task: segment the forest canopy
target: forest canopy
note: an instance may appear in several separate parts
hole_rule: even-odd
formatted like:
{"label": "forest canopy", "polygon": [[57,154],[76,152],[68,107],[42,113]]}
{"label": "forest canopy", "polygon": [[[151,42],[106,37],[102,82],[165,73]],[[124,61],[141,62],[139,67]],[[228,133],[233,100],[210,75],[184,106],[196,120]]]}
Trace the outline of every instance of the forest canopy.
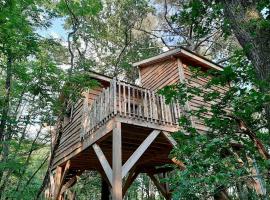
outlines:
{"label": "forest canopy", "polygon": [[[180,171],[176,166],[171,166],[174,170],[162,181],[170,185],[172,199],[270,199],[270,189],[270,31],[270,0],[262,0],[112,0],[1,0],[0,5],[0,199],[44,199],[44,193],[49,182],[53,156],[58,147],[66,118],[71,111],[70,106],[83,98],[82,93],[100,84],[89,76],[92,71],[134,84],[140,84],[138,69],[131,65],[136,62],[176,48],[183,47],[222,66],[224,70],[218,71],[208,70],[206,74],[196,66],[192,66],[192,80],[208,77],[213,77],[206,83],[199,86],[187,81],[183,81],[163,88],[157,92],[165,97],[167,104],[177,101],[184,109],[189,101],[199,97],[208,107],[202,106],[194,110],[186,110],[184,115],[179,120],[179,130],[173,136],[177,143],[169,156],[185,163],[187,169]],[[101,199],[101,176],[97,172],[87,171],[79,177],[77,184],[70,189],[71,193],[76,194],[76,199]],[[157,200],[165,199],[147,175],[140,174],[129,189],[124,199],[140,199]],[[193,125],[193,119],[198,119],[209,128],[207,134],[201,134]],[[219,91],[222,86],[227,88],[225,93]]]}

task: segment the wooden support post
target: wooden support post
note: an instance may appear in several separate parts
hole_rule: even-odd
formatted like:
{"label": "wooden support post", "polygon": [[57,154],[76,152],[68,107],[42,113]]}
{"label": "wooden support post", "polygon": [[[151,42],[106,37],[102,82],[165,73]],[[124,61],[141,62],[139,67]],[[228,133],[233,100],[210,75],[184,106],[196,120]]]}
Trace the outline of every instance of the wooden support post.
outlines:
{"label": "wooden support post", "polygon": [[112,200],[122,200],[122,151],[121,128],[121,124],[120,122],[116,122],[115,127],[113,130],[113,139],[112,143],[113,149],[112,148],[113,154],[112,159],[113,166],[112,173],[113,171],[112,178]]}
{"label": "wooden support post", "polygon": [[171,196],[170,193],[167,193],[166,189],[165,189],[155,176],[152,174],[148,173],[148,175],[156,186],[157,188],[162,194],[166,200],[171,200]]}
{"label": "wooden support post", "polygon": [[56,172],[56,187],[57,185],[55,192],[54,199],[57,200],[62,198],[61,195],[61,191],[64,180],[69,170],[71,163],[69,159],[66,164],[64,169],[64,171],[62,167],[57,167]]}
{"label": "wooden support post", "polygon": [[117,113],[117,97],[116,84],[116,80],[114,77],[113,82],[113,101],[114,115],[118,114]]}
{"label": "wooden support post", "polygon": [[128,189],[131,185],[133,182],[137,177],[139,173],[139,172],[140,171],[136,170],[131,172],[130,173],[125,182],[123,189],[123,195],[122,193],[123,197],[124,197]]}

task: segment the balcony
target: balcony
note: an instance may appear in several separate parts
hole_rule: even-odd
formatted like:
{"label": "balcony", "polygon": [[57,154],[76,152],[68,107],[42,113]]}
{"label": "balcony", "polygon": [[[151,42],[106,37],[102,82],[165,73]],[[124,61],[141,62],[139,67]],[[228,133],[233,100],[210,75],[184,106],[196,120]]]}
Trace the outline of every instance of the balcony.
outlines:
{"label": "balcony", "polygon": [[115,79],[110,80],[110,86],[106,88],[103,88],[103,90],[95,99],[90,106],[86,99],[83,106],[82,121],[82,127],[80,135],[81,140],[89,136],[110,119],[115,116],[132,120],[138,120],[152,124],[177,127],[178,125],[178,119],[180,118],[181,110],[179,104],[175,102],[168,104],[165,103],[165,98],[162,96],[150,90],[133,85],[122,82]]}

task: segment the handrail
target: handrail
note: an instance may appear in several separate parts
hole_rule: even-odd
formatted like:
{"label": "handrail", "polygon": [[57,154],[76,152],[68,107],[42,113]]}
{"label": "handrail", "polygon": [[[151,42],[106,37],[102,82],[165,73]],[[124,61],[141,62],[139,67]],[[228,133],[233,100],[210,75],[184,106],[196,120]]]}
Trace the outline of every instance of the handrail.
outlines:
{"label": "handrail", "polygon": [[84,138],[85,134],[94,130],[105,123],[111,116],[118,115],[124,117],[132,118],[141,119],[148,122],[156,123],[166,125],[177,125],[181,114],[181,110],[179,104],[175,102],[166,105],[164,96],[162,96],[148,89],[141,88],[113,79],[110,84],[109,88],[104,88],[100,95],[96,98],[90,106],[88,106],[88,102],[89,101],[85,100],[83,110],[83,121],[82,125],[81,138]]}

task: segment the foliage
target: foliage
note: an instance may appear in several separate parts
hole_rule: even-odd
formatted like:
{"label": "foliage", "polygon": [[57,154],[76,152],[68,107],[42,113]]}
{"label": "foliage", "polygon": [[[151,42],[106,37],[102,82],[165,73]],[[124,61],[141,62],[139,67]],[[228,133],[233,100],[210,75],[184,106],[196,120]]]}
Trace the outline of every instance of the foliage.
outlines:
{"label": "foliage", "polygon": [[[89,171],[84,173],[80,176],[80,178],[76,184],[76,186],[71,190],[77,194],[76,196],[77,198],[82,200],[93,199],[101,199],[101,180],[100,176],[97,172],[93,171]],[[89,192],[90,191],[92,192]]]}
{"label": "foliage", "polygon": [[[269,131],[267,128],[267,121],[264,114],[264,105],[270,101],[270,95],[259,90],[264,83],[257,79],[253,68],[245,58],[242,53],[237,52],[230,64],[221,71],[214,71],[202,72],[200,68],[196,67],[191,71],[193,75],[191,80],[171,86],[166,87],[160,92],[165,95],[168,102],[172,100],[178,100],[184,106],[187,101],[193,102],[198,101],[204,102],[196,109],[186,110],[185,115],[178,121],[181,129],[175,136],[178,143],[177,148],[172,152],[172,156],[175,156],[186,164],[186,170],[177,173],[171,181],[174,186],[174,197],[177,199],[186,199],[191,196],[194,199],[206,199],[211,196],[215,196],[229,188],[232,192],[229,195],[233,198],[240,198],[243,192],[248,199],[259,199],[252,187],[252,181],[258,179],[262,181],[263,185],[269,194],[269,179],[268,175],[269,167]],[[208,127],[207,131],[200,130],[200,123],[204,123]],[[255,167],[255,161],[256,166],[259,171],[258,175],[250,173]],[[208,78],[208,81],[202,85],[198,84],[199,79],[201,84],[204,78]],[[261,152],[263,148],[266,150],[265,154]],[[262,142],[262,147],[257,144]],[[225,92],[220,88],[226,88]],[[195,121],[195,126],[191,121]]]}
{"label": "foliage", "polygon": [[[98,84],[89,78],[87,72],[94,70],[133,82],[138,78],[137,70],[131,66],[133,62],[158,54],[163,46],[172,47],[183,45],[190,49],[214,59],[231,59],[232,52],[239,46],[232,34],[236,31],[232,28],[233,20],[226,16],[226,1],[201,1],[197,0],[163,1],[130,0],[78,1],[63,0],[55,1],[33,0],[2,0],[0,6],[0,199],[33,199],[39,188],[47,166],[54,124],[67,113],[67,105],[81,97],[81,91],[94,87]],[[245,196],[250,199],[259,198],[249,186],[252,179],[250,171],[256,163],[265,187],[269,191],[269,180],[267,176],[269,165],[269,159],[265,159],[269,150],[269,117],[265,114],[269,103],[269,80],[258,80],[258,66],[246,60],[242,53],[237,52],[223,72],[209,72],[208,76],[215,77],[201,88],[192,83],[181,83],[164,89],[162,93],[166,96],[168,102],[173,99],[179,100],[182,105],[196,98],[203,99],[205,105],[196,110],[188,111],[179,122],[183,129],[175,135],[179,145],[172,154],[187,163],[187,170],[181,172],[177,171],[171,178],[174,188],[176,199],[198,198],[202,199],[224,191],[228,188],[232,191],[230,195],[234,198]],[[269,0],[240,2],[246,6],[239,11],[256,10],[264,14],[241,23],[242,30],[248,30],[253,40],[269,38]],[[87,173],[81,176],[79,183],[72,189],[78,193],[80,199],[100,197],[100,178],[94,173]],[[140,175],[127,194],[128,198],[143,199],[160,199],[148,176]],[[65,21],[64,28],[68,33],[65,41],[40,36],[40,30],[49,28],[54,19],[61,19]],[[202,134],[193,127],[190,118],[205,123],[209,128],[209,132]],[[263,42],[255,48],[249,43],[242,45],[245,54],[251,61],[250,52],[269,43]],[[193,72],[195,79],[203,75],[196,68]],[[229,88],[223,95],[218,88],[225,85]],[[257,59],[267,61],[269,54],[266,53],[265,59]],[[67,71],[62,66],[68,66]],[[257,146],[260,141],[263,146]]]}
{"label": "foliage", "polygon": [[74,62],[77,68],[85,71],[94,70],[112,76],[118,76],[118,78],[124,78],[132,82],[134,82],[137,77],[137,73],[132,66],[133,62],[149,57],[159,52],[159,48],[157,48],[155,42],[152,41],[147,34],[143,34],[136,32],[136,28],[142,26],[144,19],[152,10],[145,0],[134,1],[119,0],[115,1],[102,1],[102,9],[94,15],[76,15],[72,16],[75,11],[71,11],[71,17],[66,20],[66,26],[68,29],[72,29],[72,39],[70,43],[74,56]]}
{"label": "foliage", "polygon": [[57,117],[65,105],[60,97],[60,93],[64,99],[72,96],[74,101],[81,97],[81,89],[87,89],[96,85],[94,81],[90,80],[89,76],[77,72],[70,75],[57,64],[64,61],[65,57],[60,57],[59,52],[63,48],[61,44],[50,39],[40,37],[36,30],[40,28],[46,28],[50,26],[50,21],[51,17],[55,16],[51,7],[46,1],[34,1],[30,0],[24,1],[10,0],[12,1],[1,1],[0,12],[0,84],[0,136],[0,199],[33,199],[40,186],[42,180],[49,156],[50,144],[52,133],[52,126],[56,124]]}

